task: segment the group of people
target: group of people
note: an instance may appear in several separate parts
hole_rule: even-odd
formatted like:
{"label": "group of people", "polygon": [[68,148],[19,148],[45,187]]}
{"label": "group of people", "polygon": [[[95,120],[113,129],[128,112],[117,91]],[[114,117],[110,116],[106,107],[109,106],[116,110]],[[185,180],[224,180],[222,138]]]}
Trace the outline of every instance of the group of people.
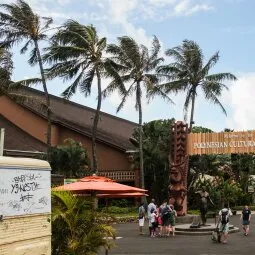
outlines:
{"label": "group of people", "polygon": [[[220,210],[219,215],[219,222],[218,222],[216,230],[217,230],[219,235],[218,236],[217,240],[218,242],[227,243],[228,236],[229,230],[229,217],[233,215],[230,208],[229,209],[227,204],[225,204],[223,209]],[[243,230],[243,234],[246,236],[248,236],[249,232],[249,226],[251,218],[251,211],[247,205],[246,204],[244,208],[242,211],[240,219],[242,223]]]}
{"label": "group of people", "polygon": [[[172,204],[168,204],[166,200],[158,207],[157,207],[155,203],[155,199],[152,199],[147,209],[148,220],[149,230],[149,236],[151,237],[155,237],[170,236],[170,232],[174,237],[175,235],[175,227],[177,214]],[[140,235],[144,235],[143,230],[146,212],[145,214],[145,208],[143,203],[142,203],[139,208],[138,212],[139,216],[139,231]]]}
{"label": "group of people", "polygon": [[[232,214],[231,210],[228,206],[228,204],[225,204],[223,210],[222,208],[219,212],[219,220],[216,229],[218,233],[218,241],[223,243],[227,243],[228,234],[229,230],[229,219]],[[201,190],[196,192],[200,195],[200,214],[202,223],[202,227],[206,225],[206,216],[208,208],[208,201],[213,205],[214,205],[213,201],[212,201],[208,192],[207,192],[205,187],[201,187],[203,188]],[[248,235],[249,231],[249,225],[251,217],[251,212],[248,206],[246,205],[243,210],[241,214],[241,218],[244,234],[246,236]]]}
{"label": "group of people", "polygon": [[[176,220],[177,214],[172,204],[168,204],[166,200],[158,207],[157,207],[153,198],[147,208],[148,223],[149,229],[149,237],[155,237],[170,236],[170,232],[175,237],[175,230]],[[233,215],[231,210],[226,203],[223,208],[219,212],[219,220],[216,229],[217,237],[215,237],[215,241],[226,243],[228,238],[229,228],[229,218]],[[240,220],[242,220],[243,232],[246,237],[249,233],[249,226],[251,218],[251,211],[246,204],[241,214]],[[139,220],[139,231],[140,235],[143,235],[143,229],[145,221],[146,212],[144,204],[142,203],[139,208],[138,212]],[[202,222],[204,225],[206,221],[205,215],[207,210],[203,206],[203,213],[201,213]],[[200,196],[209,199],[209,195],[204,193]]]}

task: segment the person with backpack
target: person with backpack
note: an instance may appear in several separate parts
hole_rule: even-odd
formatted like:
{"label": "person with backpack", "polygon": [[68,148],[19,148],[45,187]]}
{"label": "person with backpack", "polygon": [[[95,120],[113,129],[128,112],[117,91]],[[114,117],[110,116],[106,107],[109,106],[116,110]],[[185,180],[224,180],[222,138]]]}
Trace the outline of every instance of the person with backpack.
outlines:
{"label": "person with backpack", "polygon": [[175,229],[176,221],[177,213],[174,209],[174,205],[170,205],[171,212],[170,213],[170,230],[172,231],[172,235],[175,236]]}
{"label": "person with backpack", "polygon": [[233,215],[230,208],[229,209],[227,204],[224,204],[224,208],[220,210],[219,215],[219,221],[220,219],[219,228],[220,236],[220,241],[225,244],[226,243],[227,243],[229,228],[229,217]]}
{"label": "person with backpack", "polygon": [[141,203],[140,207],[138,209],[138,217],[139,227],[139,231],[140,235],[143,235],[143,231],[142,231],[144,226],[145,216],[145,212],[144,203]]}
{"label": "person with backpack", "polygon": [[161,212],[162,218],[162,228],[163,234],[166,234],[164,235],[169,236],[170,230],[170,214],[172,210],[171,209],[170,207],[166,202],[165,205],[162,210]]}
{"label": "person with backpack", "polygon": [[244,235],[247,236],[249,232],[249,226],[251,218],[251,212],[248,206],[246,204],[242,212],[240,220],[242,220],[243,229],[244,231]]}

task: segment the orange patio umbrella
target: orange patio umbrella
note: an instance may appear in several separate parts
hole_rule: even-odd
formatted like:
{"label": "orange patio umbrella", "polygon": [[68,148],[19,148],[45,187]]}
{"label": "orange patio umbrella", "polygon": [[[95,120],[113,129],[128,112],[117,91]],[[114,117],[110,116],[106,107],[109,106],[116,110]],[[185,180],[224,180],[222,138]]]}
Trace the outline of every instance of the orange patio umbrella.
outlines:
{"label": "orange patio umbrella", "polygon": [[103,194],[106,198],[107,194],[109,196],[115,194],[114,198],[115,197],[116,197],[118,193],[120,197],[129,196],[128,194],[130,194],[130,196],[143,196],[147,195],[145,193],[147,190],[142,189],[122,184],[118,183],[111,179],[105,177],[99,176],[89,176],[83,178],[76,182],[64,185],[54,188],[54,190],[59,191],[63,190],[70,191],[80,194],[84,193],[88,193],[95,192],[98,194]]}
{"label": "orange patio umbrella", "polygon": [[139,192],[134,192],[130,193],[122,193],[106,194],[97,194],[97,197],[102,198],[122,198],[135,197],[139,197],[148,196],[147,194]]}

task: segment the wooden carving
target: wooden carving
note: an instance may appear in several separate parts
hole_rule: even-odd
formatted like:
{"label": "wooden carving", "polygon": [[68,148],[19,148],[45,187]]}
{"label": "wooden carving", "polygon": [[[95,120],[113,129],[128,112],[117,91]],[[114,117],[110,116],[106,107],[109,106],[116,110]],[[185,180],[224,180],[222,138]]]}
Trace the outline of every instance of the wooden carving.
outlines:
{"label": "wooden carving", "polygon": [[169,198],[169,202],[174,205],[178,215],[186,215],[186,206],[187,184],[187,178],[188,162],[187,147],[188,125],[178,120],[172,127],[172,133],[173,137],[172,144],[172,148],[170,158],[170,167],[169,184],[168,188]]}

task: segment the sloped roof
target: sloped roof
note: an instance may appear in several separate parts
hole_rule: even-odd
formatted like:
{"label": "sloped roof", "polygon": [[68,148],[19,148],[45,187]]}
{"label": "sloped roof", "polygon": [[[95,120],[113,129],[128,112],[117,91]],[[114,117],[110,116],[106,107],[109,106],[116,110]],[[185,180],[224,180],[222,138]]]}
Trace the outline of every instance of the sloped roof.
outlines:
{"label": "sloped roof", "polygon": [[31,151],[35,151],[46,152],[47,150],[47,145],[44,143],[38,140],[27,133],[12,123],[0,114],[0,127],[5,129],[4,147],[6,150],[10,150]]}
{"label": "sloped roof", "polygon": [[[52,95],[50,95],[51,103],[51,107],[53,115],[52,117],[52,121],[68,128],[74,130],[87,136],[91,137],[92,133],[92,129],[93,119],[96,111],[92,108],[78,104],[68,100]],[[135,149],[129,140],[132,135],[134,128],[138,126],[138,124],[100,111],[100,118],[98,126],[97,135],[97,140],[111,145],[116,147],[122,150]],[[46,118],[46,111],[41,107],[41,103],[44,102],[44,92],[35,89],[29,88],[25,88],[23,93],[27,95],[31,96],[31,98],[36,98],[36,100],[28,100],[22,103],[22,105],[28,108],[32,111]]]}

